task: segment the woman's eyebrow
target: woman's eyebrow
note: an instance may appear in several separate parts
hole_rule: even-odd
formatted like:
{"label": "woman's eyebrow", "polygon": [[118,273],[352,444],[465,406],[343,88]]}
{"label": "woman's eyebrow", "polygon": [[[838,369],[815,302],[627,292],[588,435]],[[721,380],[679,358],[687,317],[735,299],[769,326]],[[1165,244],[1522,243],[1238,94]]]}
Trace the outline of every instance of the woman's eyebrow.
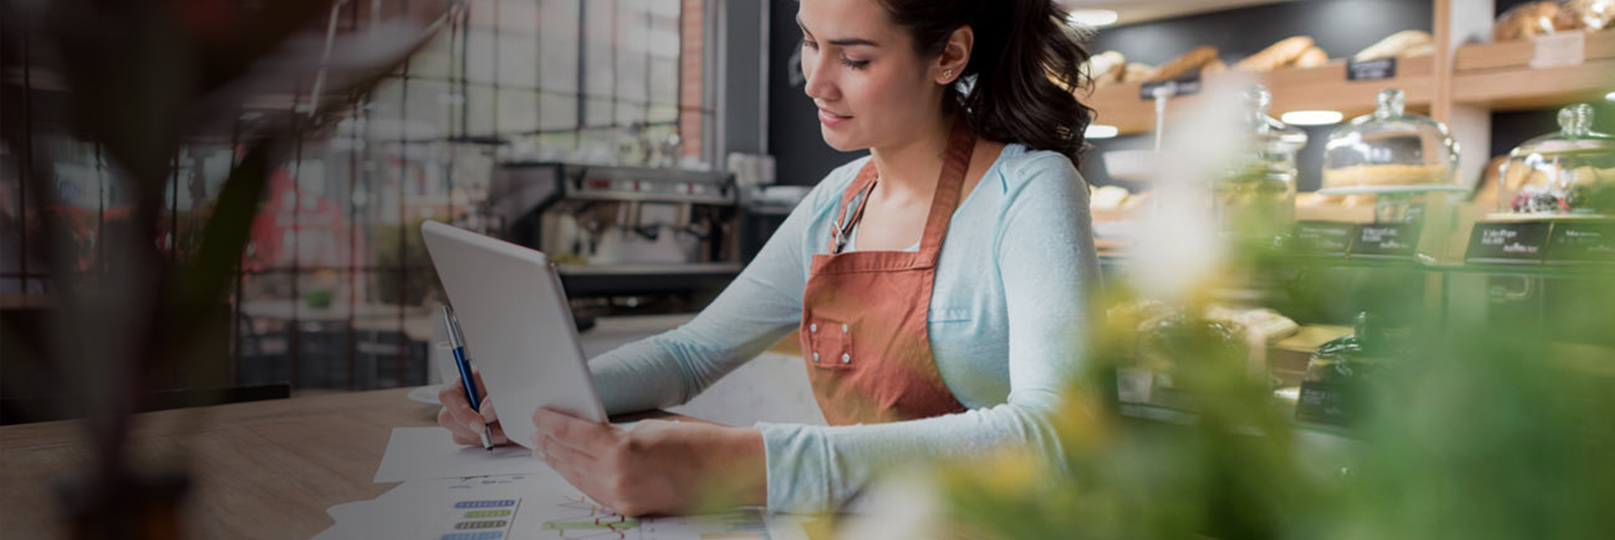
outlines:
{"label": "woman's eyebrow", "polygon": [[[828,40],[827,42],[833,45],[845,47],[856,46],[880,47],[878,43],[871,40],[860,38],[843,38],[839,39]],[[811,32],[807,30],[798,16],[797,21],[799,27],[805,35],[812,36]]]}

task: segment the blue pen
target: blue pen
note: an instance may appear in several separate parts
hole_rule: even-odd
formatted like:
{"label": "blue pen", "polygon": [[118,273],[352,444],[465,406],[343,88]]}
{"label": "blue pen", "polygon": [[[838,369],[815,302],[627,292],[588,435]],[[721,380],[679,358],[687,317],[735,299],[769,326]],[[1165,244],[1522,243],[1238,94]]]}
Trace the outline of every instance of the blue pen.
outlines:
{"label": "blue pen", "polygon": [[[471,407],[475,411],[480,413],[480,404],[481,400],[476,389],[475,381],[464,348],[464,340],[454,312],[450,306],[444,304],[443,311],[451,347],[462,382]],[[492,446],[486,423],[480,433],[481,441],[485,449],[491,452]]]}

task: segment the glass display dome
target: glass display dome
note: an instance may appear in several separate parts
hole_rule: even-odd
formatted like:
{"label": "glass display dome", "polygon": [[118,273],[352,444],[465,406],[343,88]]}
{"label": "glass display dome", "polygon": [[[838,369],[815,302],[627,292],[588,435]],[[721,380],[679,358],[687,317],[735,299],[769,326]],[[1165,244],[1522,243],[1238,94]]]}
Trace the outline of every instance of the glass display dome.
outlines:
{"label": "glass display dome", "polygon": [[1561,131],[1529,140],[1511,151],[1500,172],[1499,210],[1518,214],[1615,216],[1615,137],[1592,131],[1593,107],[1587,104],[1577,104],[1562,109],[1557,117]]}
{"label": "glass display dome", "polygon": [[1332,133],[1325,147],[1322,187],[1326,190],[1340,190],[1366,192],[1454,189],[1459,146],[1453,139],[1447,126],[1428,117],[1406,113],[1404,92],[1396,89],[1386,89],[1378,94],[1376,112],[1356,118]]}
{"label": "glass display dome", "polygon": [[1307,135],[1299,129],[1288,126],[1268,116],[1271,99],[1271,93],[1262,85],[1255,85],[1245,91],[1243,96],[1247,109],[1242,135],[1246,138],[1248,151],[1234,167],[1213,184],[1213,198],[1218,217],[1226,230],[1262,234],[1269,229],[1286,230],[1293,221],[1295,188],[1297,174],[1296,155],[1307,143]]}

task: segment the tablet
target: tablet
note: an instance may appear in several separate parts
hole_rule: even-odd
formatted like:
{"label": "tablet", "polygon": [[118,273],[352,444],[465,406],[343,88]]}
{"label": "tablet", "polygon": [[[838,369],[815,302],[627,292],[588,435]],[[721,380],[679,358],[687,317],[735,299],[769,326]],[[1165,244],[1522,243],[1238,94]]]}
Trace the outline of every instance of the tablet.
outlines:
{"label": "tablet", "polygon": [[604,423],[608,420],[586,362],[568,303],[554,267],[541,252],[433,221],[426,221],[421,228],[426,247],[464,335],[467,356],[480,371],[487,392],[501,416],[501,425],[511,441],[531,448],[530,437],[537,432],[530,419],[536,408],[548,407],[594,422]]}

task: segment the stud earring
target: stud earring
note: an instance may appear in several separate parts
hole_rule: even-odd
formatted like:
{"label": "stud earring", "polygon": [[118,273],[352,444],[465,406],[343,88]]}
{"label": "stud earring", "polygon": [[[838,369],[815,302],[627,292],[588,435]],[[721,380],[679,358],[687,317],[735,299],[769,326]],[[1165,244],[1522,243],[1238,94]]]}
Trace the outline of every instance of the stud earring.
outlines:
{"label": "stud earring", "polygon": [[947,69],[944,74],[944,79],[949,82],[953,77],[953,69]]}

